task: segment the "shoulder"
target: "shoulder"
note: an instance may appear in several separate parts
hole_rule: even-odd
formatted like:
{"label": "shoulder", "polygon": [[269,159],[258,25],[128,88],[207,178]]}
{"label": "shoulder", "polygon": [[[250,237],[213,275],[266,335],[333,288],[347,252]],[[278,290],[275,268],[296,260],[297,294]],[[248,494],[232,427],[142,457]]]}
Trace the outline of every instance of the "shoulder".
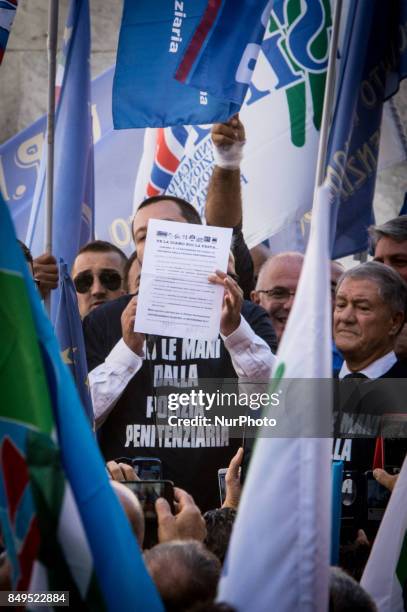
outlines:
{"label": "shoulder", "polygon": [[123,311],[133,296],[127,294],[114,300],[105,303],[99,306],[90,312],[84,319],[84,324],[98,323],[104,320],[110,320],[113,318],[120,317]]}
{"label": "shoulder", "polygon": [[381,378],[403,378],[407,377],[407,360],[398,360],[386,373],[381,376]]}

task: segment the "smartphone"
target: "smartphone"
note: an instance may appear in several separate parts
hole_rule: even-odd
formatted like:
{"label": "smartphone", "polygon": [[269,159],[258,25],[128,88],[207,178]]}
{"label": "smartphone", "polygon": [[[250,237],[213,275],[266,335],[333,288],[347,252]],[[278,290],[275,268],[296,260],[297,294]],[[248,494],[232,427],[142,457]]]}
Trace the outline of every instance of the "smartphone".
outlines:
{"label": "smartphone", "polygon": [[374,477],[372,471],[368,471],[365,473],[366,481],[366,492],[367,514],[367,521],[380,522],[383,517],[388,502],[391,494],[389,490],[378,482]]}
{"label": "smartphone", "polygon": [[157,458],[145,457],[136,457],[132,459],[132,464],[138,477],[142,480],[162,480],[162,471],[161,460]]}
{"label": "smartphone", "polygon": [[143,510],[145,519],[147,521],[157,519],[155,509],[155,501],[160,497],[165,498],[168,502],[173,513],[174,513],[174,485],[172,481],[168,480],[141,480],[139,481],[122,481],[129,489],[133,491],[139,500]]}
{"label": "smartphone", "polygon": [[225,478],[227,470],[227,468],[222,468],[218,470],[218,480],[220,499],[220,506],[222,506],[225,500],[226,496],[226,487]]}
{"label": "smartphone", "polygon": [[159,458],[149,457],[137,457],[133,458],[125,457],[121,457],[114,460],[118,463],[125,463],[132,466],[140,480],[162,480],[162,472],[161,461]]}
{"label": "smartphone", "polygon": [[363,528],[365,524],[366,509],[365,502],[365,492],[366,482],[364,477],[359,471],[349,470],[344,470],[342,484],[342,497],[341,520],[341,543],[352,542],[356,539],[358,529]]}

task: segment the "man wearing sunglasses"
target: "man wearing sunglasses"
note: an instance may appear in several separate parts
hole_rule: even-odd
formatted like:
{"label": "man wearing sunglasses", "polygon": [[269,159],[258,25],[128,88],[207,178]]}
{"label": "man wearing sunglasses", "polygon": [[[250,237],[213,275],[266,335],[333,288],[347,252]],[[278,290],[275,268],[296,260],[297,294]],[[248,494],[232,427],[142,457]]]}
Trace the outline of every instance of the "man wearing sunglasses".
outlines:
{"label": "man wearing sunglasses", "polygon": [[72,277],[76,289],[80,314],[82,318],[95,308],[102,304],[115,299],[125,294],[123,286],[124,270],[127,260],[125,254],[116,246],[108,242],[96,240],[82,247],[76,257],[72,270]]}

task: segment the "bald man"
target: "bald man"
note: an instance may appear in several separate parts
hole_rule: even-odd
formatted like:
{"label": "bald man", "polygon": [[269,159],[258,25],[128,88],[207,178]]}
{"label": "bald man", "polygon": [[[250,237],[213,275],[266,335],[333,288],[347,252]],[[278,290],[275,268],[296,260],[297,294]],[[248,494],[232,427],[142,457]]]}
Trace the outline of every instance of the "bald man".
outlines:
{"label": "bald man", "polygon": [[302,254],[298,252],[286,252],[271,257],[264,263],[259,272],[256,288],[251,294],[252,301],[260,305],[266,310],[269,315],[276,333],[278,342],[280,342],[290,312],[300,276],[304,258]]}
{"label": "bald man", "polygon": [[145,527],[143,510],[139,501],[135,494],[127,487],[122,483],[112,479],[111,485],[115,492],[131,525],[134,534],[139,544],[140,548],[143,546]]}

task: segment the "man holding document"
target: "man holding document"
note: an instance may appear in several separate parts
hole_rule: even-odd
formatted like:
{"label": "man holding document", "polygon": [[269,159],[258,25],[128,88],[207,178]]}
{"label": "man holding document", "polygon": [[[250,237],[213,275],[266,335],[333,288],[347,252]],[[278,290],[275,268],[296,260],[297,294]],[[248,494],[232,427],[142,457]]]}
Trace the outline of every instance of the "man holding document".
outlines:
{"label": "man holding document", "polygon": [[[100,445],[106,459],[141,456],[158,457],[162,463],[163,476],[191,492],[202,511],[218,505],[217,484],[217,469],[227,466],[242,439],[229,439],[228,427],[211,424],[205,426],[169,425],[167,417],[189,418],[212,415],[200,402],[193,401],[191,390],[198,396],[202,380],[220,381],[244,377],[252,381],[269,379],[274,359],[270,347],[274,339],[274,332],[266,312],[255,304],[243,300],[243,293],[233,278],[218,269],[226,266],[231,230],[201,225],[200,217],[194,208],[183,200],[169,196],[158,196],[148,199],[140,205],[133,222],[133,233],[139,261],[143,264],[139,296],[124,296],[95,310],[84,321],[90,384]],[[169,389],[192,398],[189,404],[181,403],[177,412],[168,408]],[[147,230],[150,221],[149,237],[146,244]]]}

